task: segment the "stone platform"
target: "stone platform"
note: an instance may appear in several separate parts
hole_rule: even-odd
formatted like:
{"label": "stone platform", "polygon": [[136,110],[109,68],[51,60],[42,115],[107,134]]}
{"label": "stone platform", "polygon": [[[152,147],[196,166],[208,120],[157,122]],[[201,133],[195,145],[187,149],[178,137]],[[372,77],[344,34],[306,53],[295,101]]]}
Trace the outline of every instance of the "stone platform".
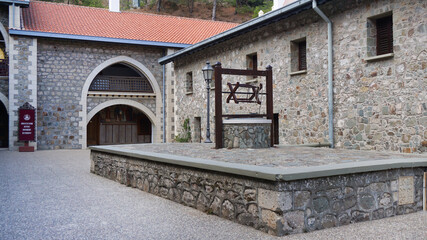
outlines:
{"label": "stone platform", "polygon": [[281,146],[267,149],[213,149],[214,144],[142,144],[137,145],[103,146],[91,147],[91,172],[194,208],[279,236],[349,224],[355,222],[378,219],[423,210],[423,176],[427,169],[427,155],[396,154],[324,148],[290,147]]}

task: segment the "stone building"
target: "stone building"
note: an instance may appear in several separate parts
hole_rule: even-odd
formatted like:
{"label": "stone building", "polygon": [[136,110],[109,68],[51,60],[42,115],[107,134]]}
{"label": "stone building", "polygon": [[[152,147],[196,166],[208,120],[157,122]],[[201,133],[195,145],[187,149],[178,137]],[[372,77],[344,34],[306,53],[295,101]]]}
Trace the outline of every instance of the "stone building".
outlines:
{"label": "stone building", "polygon": [[[188,118],[192,132],[192,140],[197,141],[205,138],[206,122],[206,90],[201,71],[206,61],[221,62],[223,68],[248,69],[255,67],[262,71],[269,65],[273,67],[274,109],[274,128],[280,144],[328,143],[338,148],[404,152],[425,152],[427,145],[427,21],[426,2],[421,0],[362,0],[358,1],[344,0],[299,0],[269,13],[160,59],[161,64],[174,63],[175,85],[175,117],[176,133],[182,132],[182,123]],[[223,113],[261,113],[265,110],[254,104],[231,104],[223,104]],[[252,84],[264,83],[262,78],[237,78],[227,77],[222,83],[226,92],[226,82],[244,82]],[[211,100],[211,117],[214,112],[214,104]]]}
{"label": "stone building", "polygon": [[174,128],[173,101],[174,82],[165,78],[172,73],[170,64],[162,66],[156,62],[159,58],[231,28],[238,24],[129,12],[120,12],[118,0],[111,0],[109,10],[63,4],[32,1],[0,1],[0,30],[1,34],[0,49],[0,146],[15,150],[24,143],[18,141],[18,108],[27,102],[36,108],[36,142],[29,143],[39,149],[84,148],[88,145],[172,141]]}

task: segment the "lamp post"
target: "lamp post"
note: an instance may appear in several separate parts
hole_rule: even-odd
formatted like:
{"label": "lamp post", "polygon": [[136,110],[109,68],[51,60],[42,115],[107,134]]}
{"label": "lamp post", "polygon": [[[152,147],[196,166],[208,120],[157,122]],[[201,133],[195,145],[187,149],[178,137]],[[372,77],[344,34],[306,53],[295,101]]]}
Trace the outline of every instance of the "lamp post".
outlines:
{"label": "lamp post", "polygon": [[207,92],[207,123],[206,138],[205,143],[212,143],[212,141],[210,139],[210,121],[209,117],[210,109],[210,102],[209,104],[210,98],[210,84],[212,80],[212,77],[214,69],[211,66],[209,61],[207,61],[206,66],[202,69],[205,82],[206,80],[207,88],[206,86]]}

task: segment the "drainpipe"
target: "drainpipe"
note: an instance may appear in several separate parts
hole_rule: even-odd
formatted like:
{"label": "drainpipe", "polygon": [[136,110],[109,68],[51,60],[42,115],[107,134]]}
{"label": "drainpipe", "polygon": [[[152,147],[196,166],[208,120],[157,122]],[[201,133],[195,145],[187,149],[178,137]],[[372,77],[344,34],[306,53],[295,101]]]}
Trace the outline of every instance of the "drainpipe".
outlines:
{"label": "drainpipe", "polygon": [[[163,85],[162,95],[163,113],[163,143],[166,143],[166,113],[165,104],[166,106],[165,97],[165,64],[163,64],[162,67],[162,87]],[[163,56],[166,56],[166,51],[167,50],[163,49]]]}
{"label": "drainpipe", "polygon": [[317,7],[317,4],[316,0],[313,0],[312,3],[313,10],[326,22],[327,22],[328,28],[328,100],[329,130],[329,141],[331,145],[332,146],[329,147],[334,148],[334,127],[333,123],[334,115],[333,117],[334,112],[333,111],[333,47],[332,49],[333,44],[332,35],[332,23],[330,19]]}
{"label": "drainpipe", "polygon": [[12,10],[13,8],[12,19],[13,23],[12,24],[12,28],[15,29],[15,2],[13,2],[12,7],[13,5]]}

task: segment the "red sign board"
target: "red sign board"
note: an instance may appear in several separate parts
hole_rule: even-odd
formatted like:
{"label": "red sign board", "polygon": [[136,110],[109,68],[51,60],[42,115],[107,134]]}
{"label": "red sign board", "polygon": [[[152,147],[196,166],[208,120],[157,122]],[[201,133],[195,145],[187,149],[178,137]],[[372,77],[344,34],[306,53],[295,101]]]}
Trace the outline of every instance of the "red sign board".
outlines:
{"label": "red sign board", "polygon": [[33,109],[19,109],[19,134],[18,132],[19,141],[34,141],[35,139],[35,110]]}

